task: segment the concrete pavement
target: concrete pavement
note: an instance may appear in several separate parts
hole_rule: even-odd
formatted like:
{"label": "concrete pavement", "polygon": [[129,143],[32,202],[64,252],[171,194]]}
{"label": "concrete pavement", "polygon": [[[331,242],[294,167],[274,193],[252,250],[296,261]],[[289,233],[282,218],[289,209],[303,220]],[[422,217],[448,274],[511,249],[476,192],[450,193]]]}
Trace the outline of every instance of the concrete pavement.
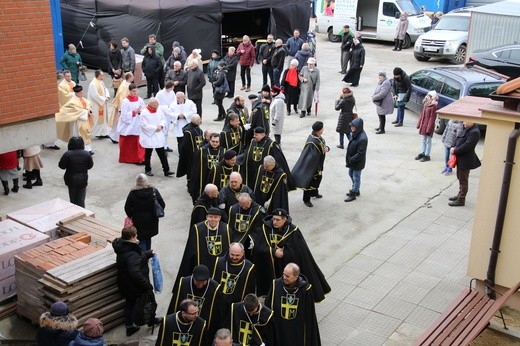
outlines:
{"label": "concrete pavement", "polygon": [[[419,151],[421,138],[415,127],[419,115],[407,111],[403,128],[395,128],[389,123],[386,135],[374,135],[378,122],[370,97],[376,85],[378,71],[384,69],[390,77],[394,66],[400,66],[409,74],[423,67],[434,67],[439,63],[420,63],[414,60],[412,49],[394,53],[390,44],[366,41],[365,45],[367,56],[359,88],[353,88],[359,114],[364,119],[369,141],[367,166],[362,175],[361,197],[348,204],[342,201],[350,186],[344,162],[344,150],[337,149],[336,114],[334,102],[341,90],[339,67],[339,44],[327,42],[325,35],[318,34],[317,58],[321,76],[319,113],[317,119],[325,122],[325,137],[331,150],[325,162],[324,177],[320,191],[325,197],[314,202],[314,209],[303,206],[301,191],[290,192],[291,213],[294,223],[301,228],[317,262],[329,280],[333,290],[317,308],[323,345],[407,345],[424,330],[469,281],[465,274],[475,195],[478,181],[478,169],[470,175],[470,191],[465,208],[448,208],[447,198],[455,193],[457,188],[456,177],[438,174],[443,165],[443,153],[439,135],[434,136],[431,162],[421,163],[413,159]],[[171,297],[170,293],[187,237],[191,200],[186,192],[184,179],[166,178],[158,174],[150,180],[166,199],[166,217],[160,221],[160,234],[152,240],[152,246],[161,257],[165,286],[164,292],[157,296],[159,315],[165,312]],[[117,225],[122,225],[124,217],[123,207],[128,191],[132,188],[136,174],[143,171],[142,167],[117,163],[118,148],[107,140],[93,139],[95,167],[91,170],[86,204],[99,218]],[[66,145],[59,151],[44,150],[41,155],[46,167],[42,170],[44,186],[0,197],[0,215],[56,197],[68,198],[61,171],[56,167]],[[285,120],[282,148],[291,167],[297,160],[315,117],[300,118],[291,114]],[[0,322],[1,335],[22,339],[34,334],[35,328],[13,316]],[[217,115],[217,107],[211,104],[211,87],[206,85],[204,100],[203,129],[211,128],[218,132],[223,124],[212,121]],[[115,343],[127,340],[122,326],[106,333],[106,340]],[[261,75],[259,66],[254,66],[252,75],[254,91],[260,90]],[[152,156],[152,165],[155,172],[161,172],[158,157]],[[175,151],[169,158],[172,169],[176,169],[178,158]],[[135,337],[145,337],[151,332],[144,327]],[[170,137],[170,144],[175,148],[175,139]],[[139,94],[144,97],[146,91],[141,87]],[[226,109],[230,102],[227,98],[224,104]],[[389,115],[387,123],[394,119]]]}

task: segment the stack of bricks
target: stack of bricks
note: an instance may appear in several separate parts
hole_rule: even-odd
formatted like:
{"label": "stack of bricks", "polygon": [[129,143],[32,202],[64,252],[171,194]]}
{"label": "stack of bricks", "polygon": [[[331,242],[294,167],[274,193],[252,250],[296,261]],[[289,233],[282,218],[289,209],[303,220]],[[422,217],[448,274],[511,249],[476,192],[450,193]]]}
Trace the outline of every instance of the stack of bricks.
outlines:
{"label": "stack of bricks", "polygon": [[68,237],[58,239],[42,245],[20,254],[15,257],[15,275],[17,287],[24,288],[18,290],[18,294],[17,311],[19,315],[26,317],[33,323],[38,323],[40,315],[45,311],[41,290],[43,286],[39,281],[47,271],[85,256],[94,252],[102,250],[104,247],[91,242],[91,236],[85,233],[78,233]]}

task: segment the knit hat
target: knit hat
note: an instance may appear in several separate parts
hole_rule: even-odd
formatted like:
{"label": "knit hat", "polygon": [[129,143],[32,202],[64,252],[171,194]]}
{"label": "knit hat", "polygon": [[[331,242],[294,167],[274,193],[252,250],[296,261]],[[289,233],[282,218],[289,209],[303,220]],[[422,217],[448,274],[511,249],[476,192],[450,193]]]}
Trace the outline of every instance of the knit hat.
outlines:
{"label": "knit hat", "polygon": [[438,96],[436,91],[434,90],[432,90],[428,92],[427,95],[428,95],[433,99],[437,99]]}
{"label": "knit hat", "polygon": [[288,212],[284,209],[280,208],[276,208],[278,209],[273,210],[272,215],[274,215],[288,217]]}
{"label": "knit hat", "polygon": [[66,316],[69,312],[69,310],[67,304],[61,301],[54,302],[51,306],[50,312],[52,316]]}
{"label": "knit hat", "polygon": [[270,89],[269,85],[264,85],[261,90],[262,92],[266,91],[264,92],[270,92],[271,89]]}
{"label": "knit hat", "polygon": [[229,160],[237,156],[237,155],[236,151],[232,150],[227,150],[224,154],[224,158],[225,160]]}
{"label": "knit hat", "polygon": [[324,126],[323,122],[319,121],[316,121],[312,126],[312,130],[316,132],[322,130]]}
{"label": "knit hat", "polygon": [[297,66],[299,65],[299,61],[297,59],[293,59],[290,61],[290,65]]}
{"label": "knit hat", "polygon": [[382,71],[379,71],[378,75],[381,76],[385,77],[385,79],[387,75],[385,71],[384,70],[380,70]]}
{"label": "knit hat", "polygon": [[83,326],[83,334],[88,337],[91,338],[97,338],[101,337],[104,331],[103,324],[99,319],[95,318],[90,318],[85,321],[85,322]]}
{"label": "knit hat", "polygon": [[250,94],[248,97],[249,100],[253,100],[258,99],[258,95],[254,94]]}
{"label": "knit hat", "polygon": [[311,57],[311,59],[310,57],[307,61],[307,64],[312,64],[316,65],[316,59]]}
{"label": "knit hat", "polygon": [[265,133],[265,129],[264,128],[259,126],[260,127],[255,127],[254,129],[254,133],[256,134],[261,133]]}
{"label": "knit hat", "polygon": [[401,75],[403,72],[403,70],[399,67],[395,67],[393,71],[393,75]]}
{"label": "knit hat", "polygon": [[199,265],[194,268],[193,273],[192,275],[195,280],[200,281],[205,281],[209,279],[210,275],[208,267],[204,265]]}

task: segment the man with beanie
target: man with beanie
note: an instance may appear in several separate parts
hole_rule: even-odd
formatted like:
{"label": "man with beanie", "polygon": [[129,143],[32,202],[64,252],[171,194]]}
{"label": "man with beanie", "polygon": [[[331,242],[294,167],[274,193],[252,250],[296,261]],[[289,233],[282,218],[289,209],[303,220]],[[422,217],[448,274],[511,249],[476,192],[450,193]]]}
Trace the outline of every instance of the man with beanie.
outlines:
{"label": "man with beanie", "polygon": [[403,126],[405,107],[406,103],[410,100],[412,90],[412,86],[410,78],[400,67],[395,67],[393,71],[394,78],[393,81],[393,90],[394,98],[397,103],[397,116],[396,120],[391,123],[396,127],[400,127]]}
{"label": "man with beanie", "polygon": [[348,202],[356,200],[356,197],[360,196],[361,173],[365,166],[368,141],[368,137],[363,129],[363,120],[360,118],[356,118],[351,122],[352,140],[349,142],[346,153],[346,166],[349,170],[348,173],[352,181],[352,187],[347,194],[347,198],[343,201]]}
{"label": "man with beanie", "polygon": [[227,185],[229,181],[232,172],[239,172],[240,166],[236,164],[237,160],[237,152],[233,150],[227,150],[218,164],[212,167],[209,171],[207,182],[214,184],[218,187],[219,191]]}
{"label": "man with beanie", "polygon": [[68,346],[104,346],[106,345],[103,339],[103,331],[104,333],[103,323],[99,319],[95,318],[90,318],[85,321],[83,327],[83,331],[79,333],[73,341]]}
{"label": "man with beanie", "polygon": [[324,124],[320,121],[316,121],[312,126],[312,132],[308,137],[299,159],[296,163],[291,172],[296,187],[304,190],[303,195],[303,202],[308,207],[314,207],[310,199],[311,197],[322,198],[322,195],[318,191],[322,178],[322,174],[325,157],[330,148],[326,144],[322,136]]}
{"label": "man with beanie", "polygon": [[350,29],[349,25],[344,25],[343,28],[343,33],[341,47],[341,69],[340,73],[345,74],[348,69],[348,65],[350,60],[350,53],[352,48],[354,36]]}
{"label": "man with beanie", "polygon": [[70,342],[74,340],[78,334],[77,326],[78,322],[75,316],[71,314],[67,305],[63,301],[59,301],[52,304],[50,311],[43,313],[40,317],[39,323],[40,325],[37,331],[36,338],[38,346],[68,346]]}

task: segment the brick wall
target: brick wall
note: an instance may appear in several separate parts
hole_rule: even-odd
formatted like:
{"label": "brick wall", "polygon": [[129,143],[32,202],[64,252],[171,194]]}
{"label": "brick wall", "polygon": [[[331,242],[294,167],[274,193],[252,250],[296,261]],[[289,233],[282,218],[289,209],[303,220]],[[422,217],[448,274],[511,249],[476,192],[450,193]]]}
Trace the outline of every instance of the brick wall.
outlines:
{"label": "brick wall", "polygon": [[32,119],[51,116],[58,111],[57,85],[50,6],[49,0],[0,0],[0,46],[2,50],[0,57],[0,125],[11,124]]}

